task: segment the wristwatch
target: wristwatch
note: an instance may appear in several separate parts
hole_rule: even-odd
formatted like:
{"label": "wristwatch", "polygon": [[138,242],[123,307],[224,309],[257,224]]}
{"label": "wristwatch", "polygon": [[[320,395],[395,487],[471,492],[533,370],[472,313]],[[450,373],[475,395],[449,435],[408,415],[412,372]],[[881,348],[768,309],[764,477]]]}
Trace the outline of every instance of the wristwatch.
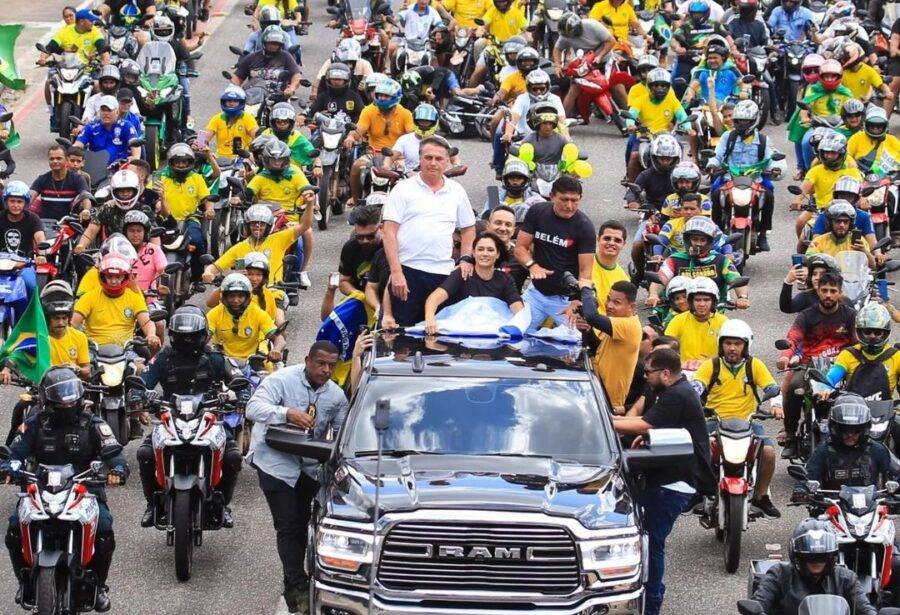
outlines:
{"label": "wristwatch", "polygon": [[524,265],[526,269],[526,270],[530,270],[530,267],[534,265],[535,263],[534,259],[531,259]]}

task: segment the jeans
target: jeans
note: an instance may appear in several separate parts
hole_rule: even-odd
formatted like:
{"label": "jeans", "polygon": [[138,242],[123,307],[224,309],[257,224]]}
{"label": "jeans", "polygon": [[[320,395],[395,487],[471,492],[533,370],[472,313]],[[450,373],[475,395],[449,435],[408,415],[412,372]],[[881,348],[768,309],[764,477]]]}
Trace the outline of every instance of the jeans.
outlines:
{"label": "jeans", "polygon": [[531,322],[527,330],[529,332],[537,330],[542,322],[547,318],[552,318],[555,325],[559,325],[566,322],[565,316],[559,313],[569,304],[568,298],[561,295],[544,295],[532,285],[527,289],[523,295],[523,302],[531,309]]}
{"label": "jeans", "polygon": [[305,474],[301,474],[300,478],[294,487],[290,487],[284,482],[258,469],[259,483],[271,512],[276,535],[277,548],[283,569],[283,579],[285,590],[296,589],[305,589],[309,582],[304,567],[312,502],[319,488],[319,483]]}
{"label": "jeans", "polygon": [[200,260],[200,256],[206,253],[207,248],[205,235],[199,222],[194,219],[189,219],[184,222],[184,229],[187,234],[189,245],[196,247],[190,258],[191,275],[192,281],[199,281],[203,272],[203,266]]}
{"label": "jeans", "polygon": [[626,166],[630,159],[631,154],[639,148],[639,141],[636,135],[633,134],[629,136],[627,141],[625,153],[625,160]]}
{"label": "jeans", "polygon": [[811,129],[806,131],[801,141],[800,151],[802,155],[802,161],[803,169],[808,170],[811,166],[812,162],[815,157],[815,152],[810,141],[815,131]]}
{"label": "jeans", "polygon": [[797,168],[804,173],[808,170],[808,166],[804,164],[802,143],[803,142],[799,141],[794,143],[795,151],[795,156],[797,163]]}
{"label": "jeans", "polygon": [[802,370],[793,372],[786,388],[783,393],[784,426],[785,432],[788,438],[794,437],[800,422],[803,404],[803,395],[796,395],[795,390],[804,387],[805,370]]}
{"label": "jeans", "polygon": [[391,292],[391,303],[393,316],[398,325],[403,327],[415,325],[423,320],[425,315],[425,303],[429,295],[445,281],[448,275],[431,273],[411,268],[406,266],[402,266],[402,271],[407,283],[408,291],[407,300],[402,300]]}
{"label": "jeans", "polygon": [[497,171],[502,171],[506,157],[506,150],[501,138],[503,133],[502,124],[495,130],[492,141],[493,148],[492,163],[492,167]]}
{"label": "jeans", "polygon": [[648,488],[639,495],[638,499],[644,514],[643,521],[649,540],[648,578],[645,587],[645,602],[644,615],[659,615],[665,591],[663,580],[665,564],[665,543],[677,519],[692,499],[692,495],[657,486]]}
{"label": "jeans", "polygon": [[182,116],[184,122],[191,113],[190,99],[191,101],[190,88],[190,79],[185,76],[179,76],[179,82],[183,89],[182,100]]}
{"label": "jeans", "polygon": [[25,284],[29,300],[37,290],[37,284],[36,271],[33,265],[22,268],[19,272],[19,274]]}

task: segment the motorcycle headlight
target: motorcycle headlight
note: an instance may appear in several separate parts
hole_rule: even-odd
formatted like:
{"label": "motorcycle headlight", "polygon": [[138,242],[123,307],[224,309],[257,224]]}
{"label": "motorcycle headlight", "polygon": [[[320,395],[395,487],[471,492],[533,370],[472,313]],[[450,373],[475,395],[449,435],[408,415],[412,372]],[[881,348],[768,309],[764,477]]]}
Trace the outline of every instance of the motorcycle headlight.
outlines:
{"label": "motorcycle headlight", "polygon": [[752,193],[752,189],[748,188],[734,188],[732,191],[732,196],[733,204],[739,206],[746,206],[750,204]]}
{"label": "motorcycle headlight", "polygon": [[790,63],[791,65],[795,65],[799,64],[800,60],[799,58],[795,57],[791,57],[790,59]]}
{"label": "motorcycle headlight", "polygon": [[103,371],[101,374],[101,382],[106,386],[117,386],[123,382],[125,365],[121,363],[116,363],[114,364],[103,364]]}
{"label": "motorcycle headlight", "polygon": [[333,150],[338,148],[340,144],[341,133],[333,133],[323,132],[322,135],[323,145],[325,149]]}
{"label": "motorcycle headlight", "polygon": [[870,512],[858,517],[849,513],[845,513],[845,517],[850,527],[850,532],[855,536],[866,536],[873,519],[874,512]]}
{"label": "motorcycle headlight", "polygon": [[65,81],[74,81],[78,76],[80,72],[80,68],[60,68],[60,74]]}
{"label": "motorcycle headlight", "polygon": [[362,564],[371,564],[373,559],[372,536],[354,533],[341,530],[327,528],[320,529],[317,535],[317,555],[319,560],[324,566],[351,572],[356,572]]}
{"label": "motorcycle headlight", "polygon": [[870,429],[870,436],[879,436],[886,431],[888,425],[887,421],[883,421],[879,422],[873,422]]}
{"label": "motorcycle headlight", "polygon": [[200,422],[200,419],[195,419],[188,421],[176,418],[174,421],[174,425],[176,429],[181,436],[182,440],[187,440],[191,439],[199,426]]}
{"label": "motorcycle headlight", "polygon": [[583,570],[597,571],[601,577],[608,578],[633,576],[639,572],[641,563],[641,540],[639,535],[627,538],[589,541],[581,543],[581,557]]}

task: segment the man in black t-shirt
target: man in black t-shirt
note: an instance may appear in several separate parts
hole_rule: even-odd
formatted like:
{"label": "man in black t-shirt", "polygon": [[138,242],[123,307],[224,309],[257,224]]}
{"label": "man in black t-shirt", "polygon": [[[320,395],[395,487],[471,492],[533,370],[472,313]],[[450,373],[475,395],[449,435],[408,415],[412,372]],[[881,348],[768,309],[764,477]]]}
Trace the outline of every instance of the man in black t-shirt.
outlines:
{"label": "man in black t-shirt", "polygon": [[[35,257],[35,249],[38,244],[44,241],[45,237],[41,221],[36,215],[26,209],[32,198],[27,184],[16,179],[7,185],[3,193],[3,208],[0,212],[0,252],[7,252],[34,259],[36,264],[43,264],[47,261],[41,256]],[[35,267],[29,266],[19,270],[19,275],[25,284],[29,297],[36,291],[37,285]]]}
{"label": "man in black t-shirt", "polygon": [[268,26],[262,36],[263,50],[244,56],[239,60],[232,77],[232,82],[241,87],[248,80],[254,84],[264,81],[276,81],[283,90],[283,94],[287,98],[292,97],[299,85],[301,77],[301,71],[295,59],[286,50],[288,39],[287,34],[277,26]]}
{"label": "man in black t-shirt", "polygon": [[354,234],[343,246],[340,256],[339,272],[341,276],[339,288],[344,295],[348,295],[355,290],[365,290],[367,277],[374,255],[381,247],[381,237],[380,210],[372,206],[354,208],[350,216],[350,221],[354,226]]}
{"label": "man in black t-shirt", "polygon": [[476,230],[479,234],[482,230],[487,230],[498,236],[504,243],[510,256],[506,261],[498,263],[498,268],[512,278],[517,290],[521,293],[525,281],[528,277],[528,271],[511,255],[515,245],[512,240],[516,232],[516,213],[512,208],[506,205],[499,205],[491,210],[489,217],[483,229],[476,226]]}
{"label": "man in black t-shirt", "polygon": [[569,303],[568,292],[563,281],[565,271],[584,281],[591,281],[595,240],[594,226],[588,216],[579,210],[582,193],[581,183],[577,179],[567,176],[562,176],[553,183],[550,196],[552,202],[533,205],[529,209],[518,235],[513,257],[530,273],[532,284],[522,297],[531,310],[531,322],[527,331],[534,331],[548,316],[558,325],[566,321],[562,313]]}
{"label": "man in black t-shirt", "polygon": [[645,488],[636,496],[643,510],[643,524],[649,538],[648,580],[645,586],[645,615],[659,615],[665,589],[663,578],[666,540],[680,514],[685,511],[696,495],[710,495],[716,492],[716,484],[711,465],[708,433],[700,399],[681,371],[681,361],[678,351],[661,347],[650,354],[645,365],[645,376],[651,390],[643,416],[613,417],[613,426],[620,435],[645,437],[650,429],[667,428],[682,428],[688,430],[694,446],[694,456],[686,463],[673,465],[646,473]]}
{"label": "man in black t-shirt", "polygon": [[[67,169],[66,154],[65,148],[59,145],[52,145],[48,151],[48,163],[50,171],[38,176],[31,185],[31,199],[40,198],[40,206],[36,213],[42,218],[58,220],[65,216],[70,215],[75,207],[74,199],[81,193],[91,191],[86,181],[80,174]],[[91,204],[90,200],[85,199],[78,204],[78,209],[89,212]]]}
{"label": "man in black t-shirt", "polygon": [[366,302],[374,311],[380,313],[380,307],[384,292],[390,276],[390,268],[383,248],[379,248],[374,254],[366,278],[365,290]]}

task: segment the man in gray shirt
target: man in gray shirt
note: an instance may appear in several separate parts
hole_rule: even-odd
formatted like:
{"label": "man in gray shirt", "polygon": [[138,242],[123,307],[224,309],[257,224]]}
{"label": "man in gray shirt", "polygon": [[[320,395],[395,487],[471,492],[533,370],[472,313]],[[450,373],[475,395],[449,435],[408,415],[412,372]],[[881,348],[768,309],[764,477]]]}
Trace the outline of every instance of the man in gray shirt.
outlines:
{"label": "man in gray shirt", "polygon": [[288,366],[267,377],[255,392],[246,407],[246,417],[254,423],[247,461],[258,470],[259,483],[270,509],[276,534],[277,547],[284,573],[284,597],[290,612],[297,612],[308,602],[309,580],[304,571],[307,531],[312,502],[319,488],[317,462],[274,450],[265,443],[268,425],[292,425],[311,431],[314,438],[323,439],[340,428],[347,415],[349,404],[341,388],[330,379],[338,358],[338,350],[331,342],[319,341],[312,345],[303,365]]}
{"label": "man in gray shirt", "polygon": [[[568,52],[576,52],[580,50],[585,52],[596,51],[594,63],[599,64],[604,57],[611,51],[616,41],[610,31],[601,23],[592,19],[584,19],[573,12],[567,12],[561,16],[559,23],[559,37],[552,52],[552,58],[558,77],[563,77],[563,71]],[[563,104],[567,116],[572,116],[574,107],[580,93],[580,89],[572,79]]]}

